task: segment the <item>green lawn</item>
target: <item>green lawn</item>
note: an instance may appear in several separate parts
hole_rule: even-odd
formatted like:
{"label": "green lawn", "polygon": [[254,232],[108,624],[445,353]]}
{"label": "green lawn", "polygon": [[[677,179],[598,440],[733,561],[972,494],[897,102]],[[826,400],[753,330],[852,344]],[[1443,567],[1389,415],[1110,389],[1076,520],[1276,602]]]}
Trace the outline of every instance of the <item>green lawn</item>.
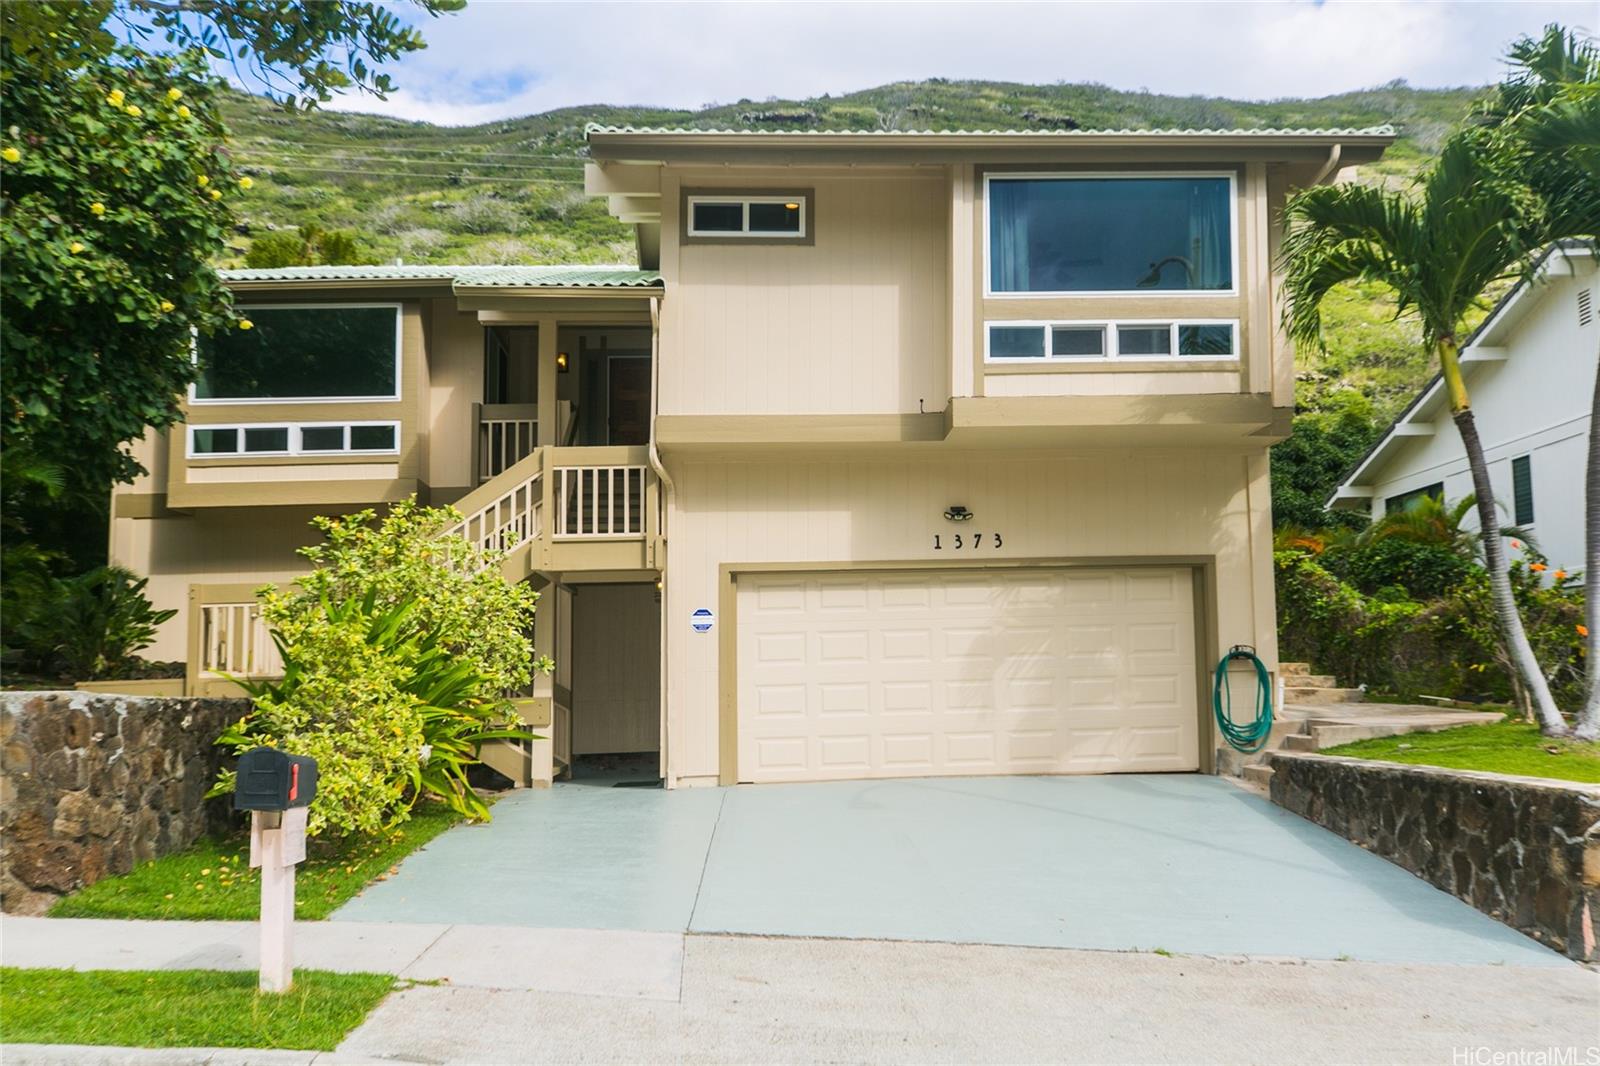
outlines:
{"label": "green lawn", "polygon": [[1326,749],[1323,754],[1567,780],[1588,783],[1600,783],[1600,745],[1541,737],[1536,727],[1516,719],[1500,723],[1457,727],[1434,733],[1417,733],[1365,740]]}
{"label": "green lawn", "polygon": [[[255,920],[259,915],[259,874],[248,867],[248,837],[238,836],[227,838],[203,838],[189,849],[148,862],[124,876],[107,878],[58,901],[48,913],[52,917]],[[316,842],[296,873],[297,917],[308,921],[325,918],[374,879],[385,876],[404,857],[459,821],[460,816],[437,803],[419,807],[410,820],[384,837],[357,842],[341,852],[319,854]]]}
{"label": "green lawn", "polygon": [[0,1039],[7,1043],[83,1044],[146,1047],[237,1047],[274,1049],[333,1050],[396,985],[395,978],[382,974],[297,971],[291,991],[280,995],[259,994],[256,972],[182,971],[83,971],[0,968]]}

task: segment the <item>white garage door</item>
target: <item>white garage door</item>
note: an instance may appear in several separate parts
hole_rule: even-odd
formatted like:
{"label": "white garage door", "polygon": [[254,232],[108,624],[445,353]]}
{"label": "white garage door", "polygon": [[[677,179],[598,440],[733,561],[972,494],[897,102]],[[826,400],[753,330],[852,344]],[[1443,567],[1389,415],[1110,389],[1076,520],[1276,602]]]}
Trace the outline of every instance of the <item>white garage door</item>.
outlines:
{"label": "white garage door", "polygon": [[936,775],[1196,770],[1199,766],[1191,574],[1184,569],[1128,568],[742,575],[737,584],[737,670],[739,781],[765,782]]}

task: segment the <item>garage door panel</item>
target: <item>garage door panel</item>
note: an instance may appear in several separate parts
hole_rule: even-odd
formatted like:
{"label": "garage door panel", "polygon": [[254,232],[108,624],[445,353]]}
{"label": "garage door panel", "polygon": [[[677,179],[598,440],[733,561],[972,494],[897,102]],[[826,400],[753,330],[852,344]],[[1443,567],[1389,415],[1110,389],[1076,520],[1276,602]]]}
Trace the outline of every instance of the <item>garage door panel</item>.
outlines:
{"label": "garage door panel", "polygon": [[754,576],[740,580],[737,619],[740,780],[763,781],[922,775],[1196,769],[1198,754],[1191,582],[1186,570],[926,571],[874,575]]}

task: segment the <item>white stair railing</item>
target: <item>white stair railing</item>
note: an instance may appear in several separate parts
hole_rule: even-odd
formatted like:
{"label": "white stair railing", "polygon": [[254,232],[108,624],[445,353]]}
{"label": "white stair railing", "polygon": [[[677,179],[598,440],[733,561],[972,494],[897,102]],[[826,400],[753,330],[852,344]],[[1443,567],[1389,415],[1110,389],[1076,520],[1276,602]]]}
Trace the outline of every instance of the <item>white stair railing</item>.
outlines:
{"label": "white stair railing", "polygon": [[476,451],[478,468],[477,475],[480,485],[501,474],[532,453],[537,445],[537,409],[535,405],[483,405],[480,409],[477,431]]}
{"label": "white stair railing", "polygon": [[645,466],[565,466],[555,468],[556,508],[554,535],[556,539],[640,539],[645,534]]}
{"label": "white stair railing", "polygon": [[536,468],[533,472],[481,506],[465,514],[463,520],[443,531],[442,536],[460,536],[466,539],[477,554],[493,551],[509,552],[538,537],[543,529],[542,469]]}
{"label": "white stair railing", "polygon": [[248,678],[275,677],[284,673],[281,657],[260,614],[259,603],[243,602],[204,604],[200,606],[201,618],[200,671],[203,676],[216,677],[227,675]]}

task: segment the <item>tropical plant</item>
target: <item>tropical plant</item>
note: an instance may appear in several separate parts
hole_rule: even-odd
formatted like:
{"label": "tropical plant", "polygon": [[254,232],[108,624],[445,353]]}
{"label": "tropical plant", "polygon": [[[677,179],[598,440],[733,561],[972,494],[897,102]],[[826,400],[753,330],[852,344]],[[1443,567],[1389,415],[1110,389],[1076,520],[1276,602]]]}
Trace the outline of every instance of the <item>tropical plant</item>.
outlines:
{"label": "tropical plant", "polygon": [[[1506,170],[1527,184],[1542,200],[1552,239],[1574,238],[1587,241],[1593,249],[1600,238],[1600,50],[1593,40],[1551,24],[1539,38],[1523,37],[1508,52],[1512,73],[1499,84],[1480,116]],[[1590,432],[1586,484],[1586,537],[1587,689],[1575,732],[1584,739],[1600,739],[1600,433]],[[1590,424],[1600,426],[1600,373],[1596,370]]]}
{"label": "tropical plant", "polygon": [[[1367,544],[1396,539],[1444,549],[1464,559],[1473,559],[1481,554],[1484,540],[1479,529],[1466,526],[1466,519],[1475,514],[1482,519],[1475,495],[1469,493],[1452,503],[1433,495],[1421,495],[1405,506],[1386,513],[1367,527],[1357,539]],[[1517,538],[1531,544],[1534,538],[1525,528],[1513,525],[1497,525],[1498,536],[1503,539]]]}
{"label": "tropical plant", "polygon": [[[374,589],[362,597],[340,602],[324,597],[309,605],[290,596],[268,596],[264,609],[285,667],[281,679],[237,681],[255,701],[254,709],[217,740],[236,754],[263,744],[316,758],[319,770],[319,790],[311,808],[308,832],[370,835],[405,819],[422,795],[436,796],[467,817],[487,820],[488,808],[466,779],[480,744],[495,739],[530,739],[530,734],[502,726],[508,705],[489,690],[488,680],[471,661],[455,657],[420,620],[414,604],[381,606]],[[232,790],[231,772],[221,774],[215,793]]]}
{"label": "tropical plant", "polygon": [[[240,682],[255,701],[254,710],[220,741],[238,751],[262,743],[318,758],[320,777],[310,822],[315,833],[370,834],[405,818],[420,795],[436,795],[470,818],[488,818],[487,808],[467,782],[483,742],[528,736],[503,724],[508,715],[507,695],[527,686],[535,669],[549,669],[549,659],[536,658],[529,638],[537,596],[524,584],[508,584],[501,575],[496,554],[480,555],[463,538],[442,533],[461,518],[452,508],[421,508],[410,498],[379,519],[372,510],[314,521],[325,542],[301,550],[313,567],[292,589],[264,588],[260,608],[285,665],[279,680]],[[217,789],[231,789],[231,777],[223,775]]]}
{"label": "tropical plant", "polygon": [[[1286,305],[1284,322],[1297,342],[1321,344],[1320,303],[1335,286],[1354,280],[1382,282],[1392,292],[1398,312],[1414,312],[1420,320],[1424,345],[1437,356],[1450,408],[1468,460],[1482,530],[1499,528],[1487,463],[1458,356],[1464,319],[1491,283],[1519,271],[1532,252],[1540,220],[1537,204],[1497,170],[1477,138],[1457,135],[1444,148],[1436,165],[1423,177],[1415,194],[1362,185],[1317,186],[1294,195],[1285,209],[1288,229],[1284,244]],[[1495,616],[1510,657],[1537,710],[1541,729],[1551,735],[1569,732],[1526,635],[1509,580],[1507,552],[1500,536],[1485,536],[1482,542]]]}
{"label": "tropical plant", "polygon": [[100,567],[66,580],[38,574],[25,578],[25,588],[14,602],[15,616],[7,619],[6,641],[10,655],[26,669],[72,680],[90,680],[112,676],[154,640],[158,626],[176,616],[176,610],[155,610],[145,592],[148,581],[121,567]]}

